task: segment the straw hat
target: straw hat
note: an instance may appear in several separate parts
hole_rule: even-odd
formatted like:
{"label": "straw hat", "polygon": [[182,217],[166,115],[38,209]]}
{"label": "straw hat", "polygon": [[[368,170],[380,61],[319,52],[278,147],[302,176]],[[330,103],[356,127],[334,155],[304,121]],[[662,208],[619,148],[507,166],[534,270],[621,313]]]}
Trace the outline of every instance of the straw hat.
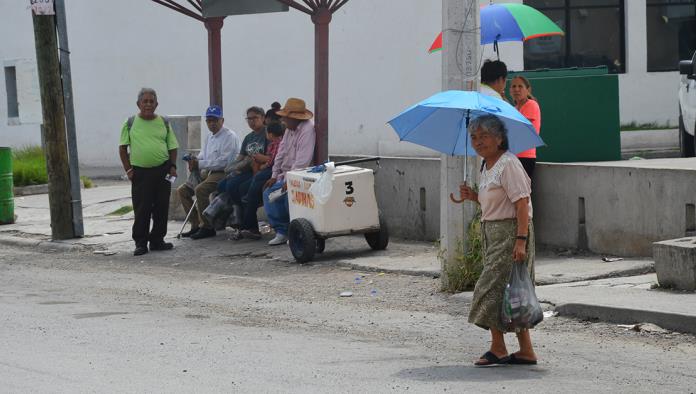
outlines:
{"label": "straw hat", "polygon": [[306,105],[304,100],[297,98],[289,98],[286,102],[284,107],[276,112],[277,115],[294,119],[303,120],[307,120],[313,118],[313,113],[306,108]]}

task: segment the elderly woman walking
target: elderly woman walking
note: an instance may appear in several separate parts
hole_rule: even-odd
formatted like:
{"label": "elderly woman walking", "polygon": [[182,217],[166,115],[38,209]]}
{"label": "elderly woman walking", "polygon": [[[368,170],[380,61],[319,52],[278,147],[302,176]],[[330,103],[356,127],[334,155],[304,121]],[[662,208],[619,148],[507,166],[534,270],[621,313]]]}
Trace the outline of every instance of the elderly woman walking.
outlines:
{"label": "elderly woman walking", "polygon": [[458,203],[469,200],[479,203],[481,207],[484,268],[475,287],[469,318],[469,322],[491,331],[491,345],[489,350],[474,363],[478,366],[498,364],[537,364],[537,358],[533,349],[529,331],[525,329],[516,332],[520,348],[518,352],[509,354],[504,340],[506,329],[501,319],[504,291],[514,264],[527,264],[530,276],[534,280],[534,237],[531,219],[532,211],[530,200],[531,182],[518,158],[508,150],[507,130],[501,120],[492,114],[474,119],[469,125],[469,129],[472,145],[479,156],[484,159],[478,193],[465,184],[460,186],[461,200],[456,200],[452,194],[451,199]]}

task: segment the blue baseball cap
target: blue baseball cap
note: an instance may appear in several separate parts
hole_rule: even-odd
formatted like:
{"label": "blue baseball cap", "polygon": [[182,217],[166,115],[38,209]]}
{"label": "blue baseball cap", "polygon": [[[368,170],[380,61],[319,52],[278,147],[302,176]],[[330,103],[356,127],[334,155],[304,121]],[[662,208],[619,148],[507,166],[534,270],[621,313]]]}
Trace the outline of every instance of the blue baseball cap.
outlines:
{"label": "blue baseball cap", "polygon": [[208,108],[205,115],[207,117],[222,118],[223,116],[222,108],[218,105],[214,105],[209,107]]}

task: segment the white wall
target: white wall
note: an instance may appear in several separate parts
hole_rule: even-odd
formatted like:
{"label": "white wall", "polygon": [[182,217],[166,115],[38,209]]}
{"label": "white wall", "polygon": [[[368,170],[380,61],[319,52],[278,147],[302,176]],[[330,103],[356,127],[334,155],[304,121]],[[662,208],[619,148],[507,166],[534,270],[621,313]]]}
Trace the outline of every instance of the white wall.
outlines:
{"label": "white wall", "polygon": [[642,123],[649,123],[670,124],[676,127],[678,115],[678,100],[679,76],[678,72],[647,72],[647,43],[646,20],[646,0],[626,0],[625,5],[626,31],[626,73],[619,75],[620,105],[620,116],[622,124],[633,122]]}
{"label": "white wall", "polygon": [[[67,9],[80,161],[86,166],[117,166],[118,162],[116,151],[120,127],[125,118],[137,111],[135,104],[137,91],[144,86],[154,87],[159,92],[160,114],[201,114],[208,103],[207,34],[201,23],[148,1],[132,0],[106,2],[70,0]],[[386,122],[406,107],[440,90],[441,86],[441,53],[428,54],[427,50],[441,28],[441,1],[405,0],[351,0],[335,14],[330,27],[330,153],[335,154],[377,154],[385,156],[435,156],[432,152],[408,143],[400,143]],[[307,15],[291,9],[286,13],[228,17],[223,28],[223,65],[224,105],[227,125],[242,135],[247,133],[244,112],[251,104],[268,108],[272,101],[284,102],[288,96],[302,97],[313,108],[314,27]],[[645,73],[645,0],[627,1],[628,43],[628,73],[620,76],[622,122],[676,122],[676,73]],[[35,59],[31,14],[24,1],[0,0],[0,64],[10,59]],[[0,85],[0,145],[18,146],[41,141],[38,124],[7,125],[5,87]],[[521,43],[501,43],[501,58],[512,71],[523,69]],[[481,59],[494,58],[491,45],[486,45]]]}

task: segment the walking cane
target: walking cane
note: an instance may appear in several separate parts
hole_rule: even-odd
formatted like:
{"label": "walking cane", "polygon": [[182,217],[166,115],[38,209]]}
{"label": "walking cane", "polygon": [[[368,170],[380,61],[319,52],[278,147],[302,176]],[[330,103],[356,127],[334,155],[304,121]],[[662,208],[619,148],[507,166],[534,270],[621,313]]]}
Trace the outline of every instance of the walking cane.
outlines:
{"label": "walking cane", "polygon": [[186,224],[187,224],[188,221],[193,210],[196,208],[197,204],[197,199],[194,197],[192,206],[190,210],[189,210],[187,214],[180,230],[176,238],[179,239],[180,239]]}

